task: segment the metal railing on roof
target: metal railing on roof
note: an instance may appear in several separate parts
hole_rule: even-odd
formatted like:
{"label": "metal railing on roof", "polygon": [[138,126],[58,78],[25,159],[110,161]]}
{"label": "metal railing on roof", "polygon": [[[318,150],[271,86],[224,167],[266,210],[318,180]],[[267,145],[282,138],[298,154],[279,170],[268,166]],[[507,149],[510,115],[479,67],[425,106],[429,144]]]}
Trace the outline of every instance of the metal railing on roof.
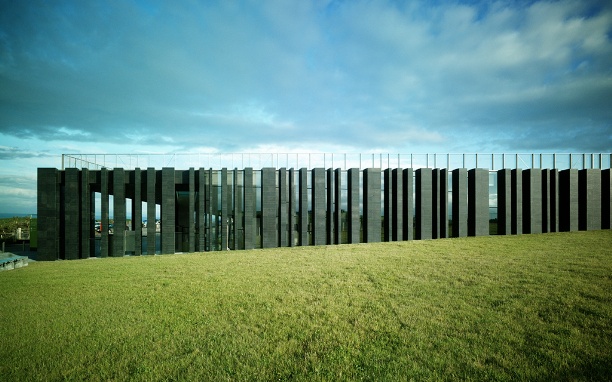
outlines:
{"label": "metal railing on roof", "polygon": [[401,154],[379,153],[172,153],[168,154],[62,154],[61,169],[70,168],[86,168],[90,169],[111,168],[119,168],[130,169],[151,167],[156,168],[171,167],[179,169],[196,168],[241,168],[250,167],[257,169],[266,167],[285,168],[340,168],[344,170],[351,168],[445,168],[449,169],[462,168],[486,168],[493,171],[505,168],[515,168],[586,169],[591,168],[606,169],[611,167],[612,153],[492,153],[488,154],[478,153],[419,153]]}

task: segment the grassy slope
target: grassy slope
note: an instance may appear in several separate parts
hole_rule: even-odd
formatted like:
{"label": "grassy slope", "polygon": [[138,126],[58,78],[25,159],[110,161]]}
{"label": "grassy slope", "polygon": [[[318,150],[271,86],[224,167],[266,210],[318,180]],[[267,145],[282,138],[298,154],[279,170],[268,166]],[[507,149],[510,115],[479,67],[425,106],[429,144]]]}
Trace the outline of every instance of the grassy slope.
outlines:
{"label": "grassy slope", "polygon": [[0,374],[3,380],[31,380],[86,379],[90,380],[223,379],[292,379],[305,380],[380,379],[451,380],[604,380],[612,374],[612,231],[474,238],[179,255],[33,263],[25,268],[0,274],[0,319],[3,335],[0,345]]}

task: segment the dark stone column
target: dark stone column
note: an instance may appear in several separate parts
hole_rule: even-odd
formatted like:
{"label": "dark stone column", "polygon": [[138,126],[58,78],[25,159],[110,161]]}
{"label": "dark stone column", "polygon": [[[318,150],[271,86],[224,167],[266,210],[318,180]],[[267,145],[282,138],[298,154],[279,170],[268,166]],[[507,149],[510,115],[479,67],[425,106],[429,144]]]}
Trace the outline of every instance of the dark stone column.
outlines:
{"label": "dark stone column", "polygon": [[414,236],[413,232],[414,228],[414,212],[413,179],[413,168],[403,169],[402,184],[403,182],[402,189],[403,200],[402,207],[402,218],[403,222],[402,226],[403,234],[403,240],[413,240]]}
{"label": "dark stone column", "polygon": [[95,220],[95,214],[91,207],[96,205],[92,201],[92,192],[89,180],[89,171],[86,167],[81,170],[81,185],[80,189],[81,197],[81,221],[80,225],[81,229],[81,235],[80,244],[81,248],[80,253],[80,258],[89,258],[94,247],[93,243],[94,235],[93,229]]}
{"label": "dark stone column", "polygon": [[439,238],[449,238],[448,229],[448,169],[440,169],[439,186]]}
{"label": "dark stone column", "polygon": [[512,209],[511,184],[511,169],[502,169],[497,171],[497,207],[497,233],[500,235],[511,235],[511,213]]}
{"label": "dark stone column", "polygon": [[262,186],[261,190],[262,194],[261,198],[262,204],[262,248],[271,248],[278,247],[278,229],[277,225],[278,201],[278,195],[276,175],[276,168],[262,168]]}
{"label": "dark stone column", "polygon": [[312,180],[312,229],[313,240],[312,241],[313,245],[326,245],[326,209],[325,170],[322,168],[315,168],[311,170]]}
{"label": "dark stone column", "polygon": [[416,202],[416,218],[415,237],[417,240],[432,239],[432,222],[433,218],[432,213],[432,207],[433,203],[432,198],[433,191],[432,178],[432,169],[428,168],[421,168],[416,170],[416,188],[415,192]]}
{"label": "dark stone column", "polygon": [[175,208],[176,204],[175,177],[175,172],[174,168],[162,168],[161,183],[161,254],[174,254],[176,246],[175,243],[175,229],[176,213]]}
{"label": "dark stone column", "polygon": [[363,188],[364,218],[364,242],[368,243],[379,242],[381,241],[381,170],[377,168],[369,168],[364,170],[363,174],[364,184]]}
{"label": "dark stone column", "polygon": [[196,216],[197,222],[197,244],[198,242],[197,251],[203,252],[206,250],[205,243],[206,210],[205,208],[206,200],[205,196],[206,182],[206,178],[205,174],[206,170],[203,168],[199,168],[196,177],[198,186],[197,193],[197,212]]}
{"label": "dark stone column", "polygon": [[523,171],[523,233],[542,233],[542,175],[540,169],[527,169]]}
{"label": "dark stone column", "polygon": [[109,173],[107,168],[103,168],[100,170],[101,184],[101,229],[100,252],[100,256],[104,258],[108,257],[110,252],[109,243]]}
{"label": "dark stone column", "polygon": [[281,247],[288,247],[288,216],[289,212],[288,203],[288,185],[287,172],[286,168],[280,168],[278,171],[279,182],[278,191],[279,195],[278,218],[279,241],[278,246]]}
{"label": "dark stone column", "polygon": [[384,231],[383,233],[384,241],[388,242],[392,240],[393,236],[392,232],[394,228],[392,214],[393,216],[393,198],[392,169],[388,168],[383,171],[384,187],[383,222]]}
{"label": "dark stone column", "polygon": [[515,235],[519,235],[523,233],[523,208],[522,173],[522,169],[513,169],[511,172],[511,233]]}
{"label": "dark stone column", "polygon": [[574,169],[568,169],[559,171],[559,194],[560,200],[559,205],[560,211],[559,215],[560,221],[559,220],[560,231],[577,231],[579,227],[579,220],[578,177],[578,170]]}
{"label": "dark stone column", "polygon": [[147,185],[146,189],[147,207],[147,255],[155,255],[156,249],[156,180],[157,174],[154,168],[148,167],[146,173],[146,179]]}
{"label": "dark stone column", "polygon": [[234,178],[233,182],[234,186],[234,216],[233,229],[234,249],[244,249],[244,217],[243,204],[244,194],[243,171],[236,168],[234,170]]}
{"label": "dark stone column", "polygon": [[542,201],[541,199],[542,213],[542,227],[541,229],[544,234],[550,232],[550,198],[551,194],[550,179],[550,169],[541,169],[541,193]]}
{"label": "dark stone column", "polygon": [[60,187],[58,179],[58,170],[54,168],[37,168],[37,207],[38,229],[38,239],[37,260],[44,261],[52,261],[59,259],[60,219]]}
{"label": "dark stone column", "polygon": [[579,230],[601,230],[601,206],[602,202],[601,193],[601,169],[584,169],[579,171]]}
{"label": "dark stone column", "polygon": [[440,169],[432,169],[432,195],[431,199],[432,205],[432,218],[431,223],[432,227],[431,230],[433,239],[436,239],[440,237],[440,200],[441,196],[440,189]]}
{"label": "dark stone column", "polygon": [[333,244],[334,226],[333,216],[334,206],[334,188],[333,177],[334,179],[333,169],[329,168],[326,171],[326,244]]}
{"label": "dark stone column", "polygon": [[394,241],[403,241],[404,239],[403,224],[404,226],[403,215],[404,204],[403,195],[403,173],[401,168],[392,169],[392,180],[391,184],[392,188],[392,202],[393,206],[392,211],[392,234],[391,239]]}
{"label": "dark stone column", "polygon": [[244,169],[244,244],[245,249],[254,249],[256,237],[255,230],[255,217],[256,213],[255,194],[253,187],[253,169],[249,167]]}
{"label": "dark stone column", "polygon": [[334,185],[335,183],[334,192],[334,224],[333,224],[335,228],[334,233],[334,244],[342,244],[342,172],[340,168],[334,169]]}
{"label": "dark stone column", "polygon": [[487,169],[476,168],[468,171],[468,236],[484,236],[489,235],[489,192],[488,188],[489,182],[489,175]]}
{"label": "dark stone column", "polygon": [[111,256],[117,257],[121,257],[125,255],[125,240],[126,214],[125,180],[125,173],[123,168],[115,168],[113,171],[113,180],[114,210],[113,247]]}
{"label": "dark stone column", "polygon": [[190,167],[188,175],[188,220],[188,252],[195,252],[196,245],[195,228],[194,213],[195,209],[195,187],[196,189],[195,180],[195,171],[193,167]]}
{"label": "dark stone column", "polygon": [[220,250],[229,250],[229,236],[228,227],[231,221],[229,202],[230,204],[230,191],[228,185],[228,178],[227,168],[222,168],[221,173],[221,185],[220,183],[221,191],[221,245]]}
{"label": "dark stone column", "polygon": [[452,217],[453,221],[452,226],[452,237],[466,237],[468,234],[468,172],[466,168],[460,168],[452,171]]}
{"label": "dark stone column", "polygon": [[141,168],[136,168],[133,172],[133,178],[132,185],[133,189],[132,216],[132,226],[135,232],[134,238],[135,242],[135,247],[134,256],[140,256],[142,252],[142,183]]}
{"label": "dark stone column", "polygon": [[309,245],[308,230],[308,198],[307,175],[307,169],[302,167],[299,171],[299,208],[298,215],[299,237],[299,246],[305,246]]}
{"label": "dark stone column", "polygon": [[288,243],[290,247],[296,246],[296,232],[295,228],[296,222],[296,202],[295,188],[296,174],[294,169],[290,167],[288,175],[289,179],[288,194]]}
{"label": "dark stone column", "polygon": [[[205,181],[206,185],[205,196],[206,201],[205,205],[206,213],[205,245],[207,251],[215,251],[215,246],[216,238],[213,237],[213,232],[217,231],[213,227],[213,215],[217,216],[216,206],[217,194],[213,190],[213,172],[210,167],[205,174]],[[215,222],[216,225],[216,219]]]}
{"label": "dark stone column", "polygon": [[360,174],[359,169],[355,168],[348,169],[347,180],[347,186],[348,190],[347,201],[348,241],[350,243],[360,243],[360,212],[359,189],[359,178]]}
{"label": "dark stone column", "polygon": [[80,182],[79,175],[79,170],[75,168],[67,168],[64,172],[64,211],[63,215],[64,237],[64,258],[70,260],[79,258],[80,244],[80,226],[81,220],[79,211],[80,209],[80,192],[79,188]]}
{"label": "dark stone column", "polygon": [[612,194],[611,169],[602,170],[601,190],[602,200],[602,208],[601,212],[602,216],[601,227],[603,229],[610,229],[612,220]]}
{"label": "dark stone column", "polygon": [[549,201],[549,217],[550,221],[549,224],[550,232],[559,232],[559,171],[556,169],[550,169],[549,172],[550,196]]}

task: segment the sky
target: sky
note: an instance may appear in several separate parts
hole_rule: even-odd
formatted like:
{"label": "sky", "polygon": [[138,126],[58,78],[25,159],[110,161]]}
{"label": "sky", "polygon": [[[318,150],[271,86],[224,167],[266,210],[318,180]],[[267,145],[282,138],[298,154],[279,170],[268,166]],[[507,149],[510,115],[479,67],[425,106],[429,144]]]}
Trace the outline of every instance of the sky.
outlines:
{"label": "sky", "polygon": [[612,153],[612,5],[605,1],[574,0],[562,1],[416,1],[386,0],[146,1],[26,1],[0,0],[0,213],[36,213],[36,168],[61,166],[61,153],[289,153],[504,153],[543,152]]}

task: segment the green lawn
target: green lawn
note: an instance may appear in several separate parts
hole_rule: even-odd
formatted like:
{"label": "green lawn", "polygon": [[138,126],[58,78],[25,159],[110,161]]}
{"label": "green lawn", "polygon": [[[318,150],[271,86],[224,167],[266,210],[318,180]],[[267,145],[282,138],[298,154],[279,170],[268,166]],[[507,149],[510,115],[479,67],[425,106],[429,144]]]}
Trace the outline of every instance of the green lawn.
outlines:
{"label": "green lawn", "polygon": [[4,381],[57,380],[420,380],[610,380],[612,373],[612,231],[603,231],[333,246],[30,263],[28,267],[0,273],[0,379]]}

